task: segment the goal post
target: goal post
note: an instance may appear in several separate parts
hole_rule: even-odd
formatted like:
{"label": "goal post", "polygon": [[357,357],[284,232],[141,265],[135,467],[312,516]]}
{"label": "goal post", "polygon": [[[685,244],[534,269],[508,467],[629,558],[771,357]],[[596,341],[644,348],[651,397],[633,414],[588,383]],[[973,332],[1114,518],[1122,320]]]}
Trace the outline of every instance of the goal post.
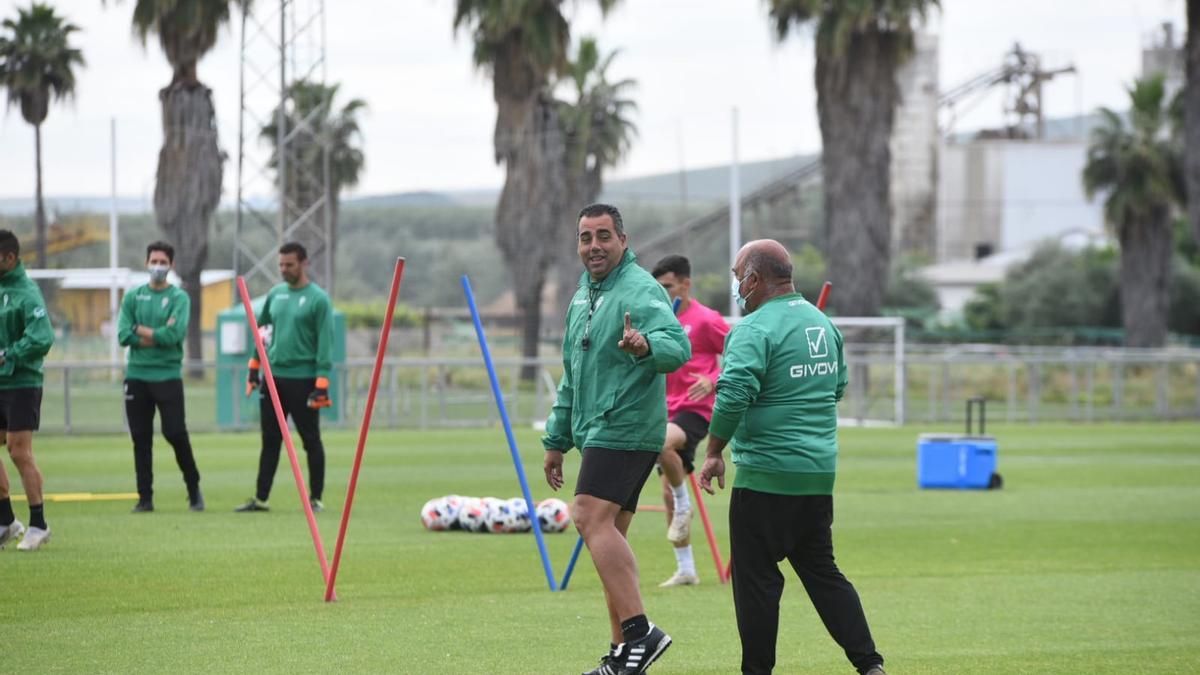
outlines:
{"label": "goal post", "polygon": [[835,317],[830,319],[843,335],[846,366],[850,369],[849,383],[839,408],[839,424],[858,426],[902,426],[906,419],[906,395],[907,387],[905,361],[906,339],[904,318],[898,317]]}

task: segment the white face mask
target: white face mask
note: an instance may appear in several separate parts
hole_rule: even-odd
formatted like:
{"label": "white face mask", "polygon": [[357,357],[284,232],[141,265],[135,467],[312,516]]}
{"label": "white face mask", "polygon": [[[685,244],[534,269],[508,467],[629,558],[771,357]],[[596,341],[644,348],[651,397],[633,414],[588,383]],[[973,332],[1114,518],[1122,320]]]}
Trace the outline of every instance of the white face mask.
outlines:
{"label": "white face mask", "polygon": [[745,278],[749,276],[749,272],[748,271],[740,282],[736,277],[731,275],[731,295],[741,310],[746,310],[746,298],[742,297],[740,293],[741,286],[744,282]]}
{"label": "white face mask", "polygon": [[166,280],[170,269],[169,265],[155,264],[149,264],[147,267],[152,283],[161,283]]}

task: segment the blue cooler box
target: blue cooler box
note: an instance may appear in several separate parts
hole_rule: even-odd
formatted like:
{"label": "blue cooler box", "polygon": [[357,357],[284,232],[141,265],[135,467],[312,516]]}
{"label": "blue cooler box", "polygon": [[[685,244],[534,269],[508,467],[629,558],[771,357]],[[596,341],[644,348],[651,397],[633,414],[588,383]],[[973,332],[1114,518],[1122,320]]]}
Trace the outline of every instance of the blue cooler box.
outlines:
{"label": "blue cooler box", "polygon": [[919,488],[980,489],[987,489],[997,466],[997,444],[994,437],[944,434],[920,434],[917,445],[917,480]]}

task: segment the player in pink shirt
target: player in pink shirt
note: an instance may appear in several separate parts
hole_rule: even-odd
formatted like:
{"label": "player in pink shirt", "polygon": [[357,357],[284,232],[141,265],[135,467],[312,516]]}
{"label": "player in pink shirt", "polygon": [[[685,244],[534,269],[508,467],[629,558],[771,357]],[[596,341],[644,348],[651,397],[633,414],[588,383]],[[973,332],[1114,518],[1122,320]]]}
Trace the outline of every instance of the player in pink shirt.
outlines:
{"label": "player in pink shirt", "polygon": [[678,318],[691,342],[692,358],[678,370],[667,375],[668,424],[665,444],[659,459],[668,523],[668,539],[673,543],[677,562],[676,573],[659,586],[667,587],[699,584],[690,541],[690,528],[693,512],[685,478],[693,471],[696,447],[707,433],[715,398],[715,384],[720,373],[719,359],[729,327],[720,313],[705,306],[691,296],[690,262],[683,256],[669,255],[658,262],[651,272],[671,297]]}

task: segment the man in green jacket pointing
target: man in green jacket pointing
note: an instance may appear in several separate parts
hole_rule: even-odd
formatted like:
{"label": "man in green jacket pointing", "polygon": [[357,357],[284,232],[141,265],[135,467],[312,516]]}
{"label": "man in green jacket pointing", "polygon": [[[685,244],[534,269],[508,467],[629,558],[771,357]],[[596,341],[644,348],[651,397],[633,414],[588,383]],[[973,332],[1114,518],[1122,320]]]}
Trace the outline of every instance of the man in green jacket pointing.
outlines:
{"label": "man in green jacket pointing", "polygon": [[671,645],[671,638],[647,619],[639,592],[636,559],[625,538],[643,487],[664,444],[667,419],[665,376],[687,362],[691,355],[690,342],[671,309],[666,291],[650,274],[635,264],[636,256],[628,249],[620,211],[609,204],[592,204],[578,214],[577,248],[586,270],[568,309],[563,346],[564,373],[546,426],[544,470],[548,484],[556,490],[563,486],[563,453],[576,446],[582,455],[573,508],[574,522],[589,549],[605,592],[610,617],[611,643],[608,652],[588,675],[629,675],[643,672]]}
{"label": "man in green jacket pointing", "polygon": [[741,673],[757,675],[771,673],[775,664],[779,605],[785,580],[777,565],[785,557],[796,571],[825,626],[860,674],[883,675],[883,657],[877,652],[857,592],[834,563],[831,529],[833,514],[832,494],[837,462],[837,406],[847,383],[842,336],[825,315],[794,290],[789,252],[775,240],[757,240],[744,245],[734,261],[732,295],[747,314],[727,336],[700,485],[712,495],[712,479],[725,488],[723,449],[732,438],[732,459],[738,467],[730,502],[733,596],[742,649]]}
{"label": "man in green jacket pointing", "polygon": [[0,230],[0,444],[7,444],[9,454],[19,474],[29,506],[30,524],[28,532],[12,511],[9,479],[0,461],[0,548],[25,532],[17,548],[25,551],[38,549],[50,538],[51,532],[44,515],[43,478],[34,460],[31,435],[39,428],[43,380],[42,361],[54,342],[54,335],[40,289],[27,275],[21,262],[19,240],[9,230]]}

